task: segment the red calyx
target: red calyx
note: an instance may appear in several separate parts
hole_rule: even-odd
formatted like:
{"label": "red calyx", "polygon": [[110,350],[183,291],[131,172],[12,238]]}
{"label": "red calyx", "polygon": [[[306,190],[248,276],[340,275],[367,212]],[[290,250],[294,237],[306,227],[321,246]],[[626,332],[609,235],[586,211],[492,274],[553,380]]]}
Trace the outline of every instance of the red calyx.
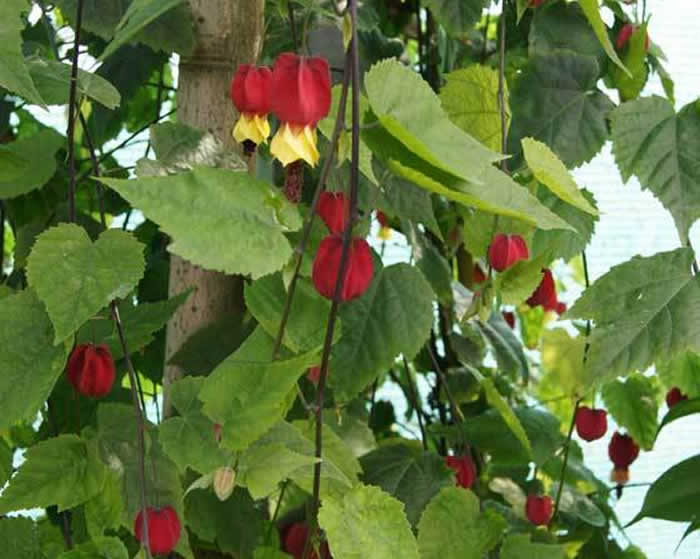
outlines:
{"label": "red calyx", "polygon": [[505,270],[521,260],[527,260],[529,257],[529,251],[525,241],[520,235],[512,235],[496,234],[493,238],[488,251],[489,262],[493,269],[500,272]]}
{"label": "red calyx", "polygon": [[343,193],[341,192],[329,192],[325,191],[320,194],[318,205],[318,214],[324,222],[331,233],[342,233],[344,230],[349,211],[349,206]]}
{"label": "red calyx", "polygon": [[503,310],[502,315],[505,321],[510,327],[512,329],[516,328],[515,327],[515,314],[512,312],[508,311],[504,311]]}
{"label": "red calyx", "polygon": [[[309,531],[307,525],[299,522],[291,525],[286,528],[282,537],[282,546],[284,551],[290,554],[296,559],[301,559],[303,555],[304,550]],[[322,559],[330,559],[331,557],[327,541],[323,541],[320,546]],[[315,551],[310,554],[311,559],[319,559]]]}
{"label": "red calyx", "polygon": [[541,306],[548,311],[554,311],[560,314],[566,311],[566,305],[557,300],[556,288],[553,276],[550,269],[542,269],[543,278],[535,291],[526,302],[532,307]]}
{"label": "red calyx", "polygon": [[385,214],[381,211],[377,210],[376,214],[377,220],[382,227],[390,227],[389,220]]}
{"label": "red calyx", "polygon": [[576,416],[576,429],[579,437],[589,442],[599,439],[604,436],[607,430],[607,412],[602,409],[592,409],[586,406],[581,406],[578,410]]}
{"label": "red calyx", "polygon": [[471,488],[476,478],[476,468],[471,456],[467,455],[461,456],[449,456],[445,457],[445,465],[456,472],[456,485],[467,489]]}
{"label": "red calyx", "polygon": [[[181,524],[176,512],[172,506],[167,506],[160,509],[149,507],[146,508],[149,543],[149,548],[152,554],[169,554],[175,547],[180,537],[181,529]],[[143,543],[143,511],[139,511],[134,524],[134,532],[137,539]]]}
{"label": "red calyx", "polygon": [[682,393],[678,387],[673,387],[667,392],[665,399],[668,407],[670,408],[674,406],[680,402],[688,399],[688,396]]}
{"label": "red calyx", "polygon": [[301,57],[293,53],[281,53],[275,63],[272,74],[272,85],[274,93],[272,100],[272,108],[282,122],[286,122],[294,125],[315,127],[318,122],[329,114],[331,100],[330,73],[327,60],[317,57]]}
{"label": "red calyx", "polygon": [[478,284],[484,283],[488,279],[484,272],[479,265],[480,264],[475,263],[473,273],[473,283]]}
{"label": "red calyx", "polygon": [[[368,243],[364,239],[356,238],[351,240],[348,259],[345,270],[340,298],[341,301],[347,301],[360,296],[366,291],[372,281],[373,271],[373,264],[371,251]],[[320,244],[312,267],[312,280],[318,292],[323,296],[329,299],[333,298],[339,271],[343,247],[343,238],[339,235],[329,235]]]}
{"label": "red calyx", "polygon": [[67,363],[67,373],[69,381],[78,393],[90,397],[102,397],[110,392],[115,378],[115,365],[109,349],[106,345],[96,346],[92,344],[77,344],[73,350]]}
{"label": "red calyx", "polygon": [[[630,23],[626,23],[620,30],[616,39],[616,46],[617,50],[622,50],[627,44],[630,38],[637,30],[638,26]],[[648,51],[650,45],[648,33],[645,38],[645,50]]]}
{"label": "red calyx", "polygon": [[528,495],[525,507],[526,515],[529,521],[536,526],[547,525],[552,517],[553,507],[553,500],[548,496],[542,496]]}
{"label": "red calyx", "polygon": [[608,451],[609,457],[615,466],[615,470],[627,470],[631,464],[635,461],[639,454],[639,447],[629,435],[621,434],[616,431],[613,435],[608,447]]}
{"label": "red calyx", "polygon": [[271,111],[272,75],[272,70],[267,67],[260,67],[249,65],[240,65],[231,83],[230,90],[230,96],[239,113],[253,114],[262,116],[267,114]]}

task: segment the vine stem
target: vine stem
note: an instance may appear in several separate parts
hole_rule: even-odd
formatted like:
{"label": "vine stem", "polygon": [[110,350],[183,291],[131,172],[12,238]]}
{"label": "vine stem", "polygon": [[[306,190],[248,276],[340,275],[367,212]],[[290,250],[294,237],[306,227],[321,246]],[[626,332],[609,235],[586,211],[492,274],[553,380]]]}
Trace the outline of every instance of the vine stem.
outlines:
{"label": "vine stem", "polygon": [[[500,25],[499,52],[499,63],[498,98],[501,126],[501,151],[504,156],[507,149],[507,120],[505,100],[505,70],[506,38],[506,16],[507,0],[503,0],[503,4]],[[500,161],[502,172],[508,172],[506,160],[505,158]]]}
{"label": "vine stem", "polygon": [[413,401],[412,403],[416,411],[420,430],[423,449],[427,452],[428,448],[427,440],[422,415],[422,411],[420,408],[420,402],[416,385],[413,382],[408,363],[404,355],[403,360],[404,370],[407,378],[408,388],[410,396]]}
{"label": "vine stem", "polygon": [[[315,457],[319,460],[314,466],[313,492],[311,509],[312,529],[309,533],[315,535],[318,529],[318,514],[320,503],[320,488],[323,433],[323,407],[329,360],[334,331],[337,320],[345,274],[349,260],[353,223],[356,215],[359,183],[360,112],[359,101],[360,88],[359,79],[359,56],[357,22],[357,0],[349,0],[349,7],[352,25],[352,38],[349,48],[351,58],[352,116],[351,164],[350,177],[350,219],[347,221],[343,235],[343,245],[332,303],[329,315],[323,350],[315,407]],[[311,553],[313,537],[309,537],[306,542],[303,557],[309,559]]]}
{"label": "vine stem", "polygon": [[445,375],[430,344],[426,345],[432,363],[440,380],[440,384],[444,387],[451,408],[452,416],[461,422],[465,421],[464,415],[457,404],[450,389]]}
{"label": "vine stem", "polygon": [[294,51],[297,52],[299,48],[297,32],[294,13],[294,9],[291,0],[288,0],[287,6],[288,8],[288,15],[290,26],[290,30],[294,47]]}
{"label": "vine stem", "polygon": [[76,189],[75,150],[74,146],[76,101],[77,91],[78,61],[83,8],[83,0],[78,0],[76,10],[76,20],[74,34],[74,46],[72,55],[70,85],[69,94],[69,105],[67,135],[68,147],[69,185],[69,219],[72,224],[76,219],[75,197]]}

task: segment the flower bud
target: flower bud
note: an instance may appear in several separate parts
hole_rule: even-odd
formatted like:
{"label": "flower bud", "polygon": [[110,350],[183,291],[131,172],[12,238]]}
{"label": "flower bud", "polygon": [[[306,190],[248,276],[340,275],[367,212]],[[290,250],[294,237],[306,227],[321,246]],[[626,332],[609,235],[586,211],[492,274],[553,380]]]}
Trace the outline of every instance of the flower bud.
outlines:
{"label": "flower bud", "polygon": [[[347,301],[360,296],[366,291],[371,283],[373,275],[373,264],[371,250],[365,239],[356,238],[351,240],[340,296],[340,301]],[[318,292],[323,296],[329,299],[333,298],[339,273],[343,247],[343,238],[338,235],[329,235],[320,244],[312,267],[312,280]]]}
{"label": "flower bud", "polygon": [[68,361],[67,368],[68,379],[78,393],[90,397],[102,397],[110,392],[115,378],[115,365],[108,347],[104,345],[96,346],[92,344],[77,344],[73,350]]}
{"label": "flower bud", "polygon": [[608,446],[608,454],[616,469],[621,470],[627,470],[631,464],[635,461],[639,454],[639,447],[632,438],[628,435],[615,432]]}
{"label": "flower bud", "polygon": [[548,496],[542,496],[528,495],[525,507],[526,516],[531,523],[537,526],[547,525],[552,517],[553,507],[553,500]]}
{"label": "flower bud", "polygon": [[229,498],[235,488],[236,474],[235,469],[225,466],[217,469],[214,474],[213,483],[214,491],[220,501],[224,501]]}
{"label": "flower bud", "polygon": [[583,439],[589,442],[599,439],[604,436],[607,430],[607,412],[602,409],[592,409],[586,406],[580,406],[577,411],[575,424],[578,435]]}
{"label": "flower bud", "polygon": [[680,402],[688,399],[688,396],[682,393],[678,387],[673,387],[667,392],[665,399],[668,407],[670,408],[674,406]]}
{"label": "flower bud", "polygon": [[379,238],[385,241],[389,240],[391,237],[391,229],[389,220],[385,214],[381,211],[377,211],[376,214],[377,220],[380,225],[380,229],[378,235]]}
{"label": "flower bud", "polygon": [[460,456],[449,456],[445,457],[445,465],[456,472],[456,485],[467,489],[471,488],[476,478],[476,468],[471,456],[467,455]]}
{"label": "flower bud", "polygon": [[499,272],[506,270],[520,260],[527,260],[529,257],[529,251],[527,245],[522,237],[518,235],[512,235],[497,234],[493,238],[488,251],[489,262],[493,269]]}
{"label": "flower bud", "polygon": [[[307,539],[309,535],[309,531],[308,526],[304,523],[298,522],[292,524],[286,528],[282,536],[282,546],[284,551],[292,556],[296,559],[302,559]],[[322,559],[330,559],[331,557],[329,550],[328,543],[324,540],[320,546],[321,555]],[[310,559],[318,559],[318,555],[314,550],[310,555]]]}
{"label": "flower bud", "polygon": [[[168,554],[175,548],[180,537],[181,529],[180,521],[176,512],[172,506],[167,506],[160,509],[156,509],[151,507],[147,507],[146,514],[149,541],[148,548],[152,554]],[[143,511],[141,510],[136,517],[134,525],[134,533],[137,539],[143,543]]]}
{"label": "flower bud", "polygon": [[[640,28],[632,23],[626,23],[620,30],[617,36],[616,41],[616,46],[617,50],[622,50],[627,44],[632,35]],[[648,34],[645,37],[645,50],[648,51],[650,44]]]}

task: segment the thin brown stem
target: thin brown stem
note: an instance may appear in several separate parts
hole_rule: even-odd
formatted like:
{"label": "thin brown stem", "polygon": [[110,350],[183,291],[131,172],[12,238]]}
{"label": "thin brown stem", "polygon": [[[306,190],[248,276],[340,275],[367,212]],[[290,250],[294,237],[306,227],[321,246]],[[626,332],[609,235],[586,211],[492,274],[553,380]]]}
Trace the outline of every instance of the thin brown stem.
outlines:
{"label": "thin brown stem", "polygon": [[564,454],[558,489],[556,495],[554,509],[550,521],[550,527],[553,522],[559,510],[563,490],[565,473],[567,468],[572,436],[576,421],[576,416],[580,405],[583,399],[577,399],[574,409],[567,437],[564,448]]}
{"label": "thin brown stem", "polygon": [[457,405],[447,381],[446,377],[431,346],[427,345],[426,347],[436,373],[439,377],[441,386],[444,387],[450,405],[452,416],[457,420],[463,422],[465,419],[458,405]]}
{"label": "thin brown stem", "polygon": [[[502,0],[502,12],[500,20],[499,57],[499,64],[498,97],[501,127],[501,151],[504,156],[507,149],[507,113],[505,99],[505,68],[506,46],[506,16],[507,0]],[[506,160],[502,158],[501,163],[501,168],[504,172],[508,172]]]}
{"label": "thin brown stem", "polygon": [[69,180],[69,222],[74,223],[76,219],[76,201],[75,203],[76,189],[75,150],[74,142],[75,130],[75,120],[77,89],[79,47],[81,31],[83,7],[83,0],[78,0],[76,10],[76,17],[74,33],[74,46],[72,55],[69,97],[68,125],[67,130],[68,154]]}
{"label": "thin brown stem", "polygon": [[420,401],[416,385],[413,382],[408,363],[405,357],[403,357],[403,361],[404,369],[408,385],[408,388],[413,407],[416,411],[420,431],[423,448],[426,452],[428,449],[427,439],[422,417]]}
{"label": "thin brown stem", "polygon": [[[66,550],[71,550],[73,547],[70,511],[66,510],[61,513],[62,521],[62,533]],[[54,436],[58,436],[58,430],[56,425],[55,416],[53,409],[53,403],[50,397],[47,401],[47,415],[50,428]]]}
{"label": "thin brown stem", "polygon": [[288,15],[292,39],[294,46],[294,51],[298,53],[299,47],[296,24],[295,19],[294,12],[294,8],[291,0],[288,0],[287,4],[288,8]]}

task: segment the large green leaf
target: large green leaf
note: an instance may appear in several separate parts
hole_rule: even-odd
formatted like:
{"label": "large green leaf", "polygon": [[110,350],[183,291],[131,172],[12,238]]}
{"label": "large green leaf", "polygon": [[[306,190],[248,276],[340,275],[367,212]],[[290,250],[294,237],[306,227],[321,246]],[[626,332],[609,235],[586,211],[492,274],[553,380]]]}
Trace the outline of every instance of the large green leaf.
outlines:
{"label": "large green leaf", "polygon": [[[444,110],[452,121],[466,132],[494,151],[500,152],[502,131],[499,102],[497,94],[499,78],[496,70],[487,66],[473,65],[465,69],[456,70],[446,75],[446,84],[441,88],[440,99]],[[507,114],[506,129],[510,120],[510,110],[507,106]],[[503,95],[507,104],[508,93],[506,88]]]}
{"label": "large green leaf", "polygon": [[287,397],[302,373],[308,368],[317,364],[319,354],[315,351],[271,362],[273,340],[259,327],[237,351],[222,362],[206,379],[199,396],[203,404],[203,412],[222,426],[223,444],[233,450],[243,450],[282,418],[287,406]]}
{"label": "large green leaf", "polygon": [[118,472],[109,469],[106,473],[105,482],[101,491],[99,492],[84,504],[84,511],[86,528],[91,538],[97,538],[102,536],[106,530],[118,530],[120,525],[123,512],[123,507],[121,491],[121,482]]}
{"label": "large green leaf", "polygon": [[481,176],[485,167],[501,158],[498,154],[486,148],[450,121],[442,108],[438,97],[417,73],[395,60],[385,60],[373,66],[365,76],[365,85],[372,110],[384,128],[407,148],[429,164],[456,177],[483,185]]}
{"label": "large green leaf", "polygon": [[84,543],[69,551],[64,552],[58,556],[58,559],[129,559],[129,554],[125,545],[118,537],[101,537],[91,541]]}
{"label": "large green leaf", "polygon": [[382,372],[392,364],[394,359],[401,353],[408,359],[414,358],[428,337],[433,322],[432,291],[429,284],[418,270],[405,264],[397,264],[378,270],[370,287],[363,296],[344,305],[340,312],[343,328],[343,335],[333,349],[329,382],[337,398],[343,401],[349,401],[368,385]]}
{"label": "large green leaf", "polygon": [[53,130],[46,128],[29,137],[8,144],[0,145],[0,157],[12,157],[15,161],[11,173],[3,166],[0,177],[0,198],[12,198],[32,191],[45,185],[52,177],[56,170],[56,162],[54,155],[62,145],[65,138]]}
{"label": "large green leaf", "polygon": [[489,0],[463,0],[456,2],[452,0],[425,0],[424,4],[426,8],[430,9],[432,13],[440,24],[452,35],[464,37],[480,19],[483,11],[490,4]]}
{"label": "large green leaf", "polygon": [[658,406],[659,388],[654,379],[637,374],[627,378],[625,381],[615,380],[603,386],[602,395],[608,411],[618,425],[626,429],[630,436],[645,450],[651,450],[655,441],[658,425]]}
{"label": "large green leaf", "polygon": [[54,343],[59,343],[75,332],[87,320],[116,298],[126,297],[141,279],[144,269],[143,246],[129,233],[120,230],[110,229],[103,232],[93,244],[86,231],[75,224],[61,224],[46,231],[37,238],[27,263],[27,274],[29,285],[35,289],[39,297],[45,305],[55,329]]}
{"label": "large green leaf", "polygon": [[518,534],[512,533],[506,538],[501,548],[500,559],[565,559],[566,555],[566,548],[561,545],[555,545],[536,543],[531,543],[529,534]]}
{"label": "large green leaf", "polygon": [[667,361],[656,364],[657,372],[664,381],[667,386],[673,387],[677,387],[685,394],[692,398],[700,397],[700,354],[688,351],[680,354],[674,358]]}
{"label": "large green leaf", "polygon": [[495,283],[503,304],[512,305],[519,305],[524,302],[531,296],[542,280],[542,269],[547,267],[552,258],[548,252],[544,252],[536,258],[527,260],[521,260],[511,267],[496,276]]}
{"label": "large green leaf", "polygon": [[679,402],[672,406],[663,418],[659,426],[659,431],[668,424],[678,419],[694,414],[700,413],[700,398],[693,398],[695,399],[684,400]]}
{"label": "large green leaf", "polygon": [[319,524],[326,534],[335,559],[391,559],[399,557],[403,559],[418,559],[418,548],[409,523],[404,514],[402,503],[376,487],[359,485],[339,499],[325,499],[319,514]]}
{"label": "large green leaf", "polygon": [[509,404],[498,391],[494,384],[492,379],[481,377],[480,381],[486,395],[488,403],[501,415],[501,417],[518,441],[529,455],[532,453],[532,447],[527,435],[520,421]]}
{"label": "large green leaf", "polygon": [[[71,78],[71,65],[56,61],[33,58],[28,61],[27,66],[36,87],[40,93],[46,104],[52,105],[57,104],[68,104]],[[116,88],[105,79],[99,75],[79,69],[76,89],[78,96],[86,96],[100,103],[110,110],[119,106],[121,97]]]}
{"label": "large green leaf", "polygon": [[441,489],[438,496],[430,502],[422,516],[418,528],[418,542],[421,559],[481,559],[498,544],[508,525],[505,519],[491,510],[481,514],[479,500],[471,491],[455,487]]}
{"label": "large green leaf", "polygon": [[423,451],[419,444],[414,441],[397,440],[383,445],[359,459],[364,473],[362,478],[365,483],[379,487],[404,503],[406,516],[413,526],[417,524],[424,509],[441,488],[454,485],[454,473],[445,466],[443,458],[434,453]]}
{"label": "large green leaf", "polygon": [[86,501],[102,490],[105,478],[105,468],[98,456],[96,446],[74,435],[62,435],[43,441],[29,448],[24,456],[27,458],[0,497],[0,514],[36,507],[58,506],[59,511],[71,508]]}
{"label": "large green leaf", "polygon": [[[83,0],[83,10],[81,27],[97,35],[106,40],[110,40],[116,27],[126,11],[131,0]],[[56,0],[55,4],[61,9],[61,13],[68,21],[73,22],[77,11],[77,4],[78,0]]]}
{"label": "large green leaf", "polygon": [[45,555],[42,553],[39,542],[35,523],[32,519],[25,517],[4,517],[0,519],[0,540],[3,546],[3,559],[44,559]]}
{"label": "large green leaf", "polygon": [[499,368],[505,372],[517,375],[526,380],[529,376],[529,367],[527,359],[524,353],[522,344],[505,321],[501,313],[493,312],[487,321],[475,320],[474,324],[488,341],[494,352]]}
{"label": "large green leaf", "polygon": [[171,400],[179,415],[165,420],[159,427],[161,443],[165,452],[177,465],[182,473],[189,467],[203,474],[210,473],[219,467],[229,465],[232,461],[232,455],[220,447],[215,439],[214,423],[201,412],[202,403],[197,398],[204,382],[204,377],[186,377],[173,384],[170,393]]}
{"label": "large green leaf", "polygon": [[610,99],[596,88],[599,71],[596,59],[566,51],[559,51],[551,54],[537,55],[531,58],[519,78],[511,94],[511,103],[513,115],[509,137],[509,151],[517,155],[520,151],[520,142],[522,138],[530,136],[547,144],[568,168],[574,167],[590,160],[600,149],[608,136],[606,117],[614,106]]}
{"label": "large green leaf", "polygon": [[608,34],[608,30],[603,21],[600,13],[599,0],[579,0],[579,4],[609,58],[622,70],[627,71],[624,65],[617,54]]}
{"label": "large green leaf", "polygon": [[3,486],[9,480],[13,470],[13,451],[4,439],[0,438],[0,486]]}
{"label": "large green leaf", "polygon": [[597,209],[585,198],[561,160],[551,151],[547,145],[531,138],[522,138],[521,143],[525,159],[530,169],[537,180],[548,188],[561,199],[571,205],[592,215],[598,215]]}
{"label": "large green leaf", "polygon": [[617,375],[623,375],[635,370],[644,370],[656,360],[662,357],[666,360],[688,349],[700,350],[700,279],[692,276],[690,270],[693,254],[692,250],[683,248],[674,251],[659,253],[650,257],[636,257],[613,268],[587,289],[566,315],[572,318],[587,318],[595,321],[595,327],[590,338],[590,347],[584,373],[586,385]]}
{"label": "large green leaf", "polygon": [[31,7],[26,0],[4,0],[0,4],[0,86],[5,88],[11,92],[19,95],[31,103],[44,105],[44,101],[34,85],[26,65],[22,49],[22,40],[20,32],[25,27],[20,14],[29,12]]}
{"label": "large green leaf", "polygon": [[700,169],[697,164],[697,154],[700,149],[700,113],[694,102],[685,106],[677,115],[668,99],[653,96],[622,104],[611,114],[611,133],[613,141],[613,152],[624,181],[628,180],[633,174],[637,177],[642,187],[650,190],[672,214],[682,241],[686,243],[689,228],[700,215]]}
{"label": "large green leaf", "polygon": [[687,459],[675,465],[662,474],[652,485],[647,492],[641,510],[632,521],[632,523],[646,517],[681,522],[687,522],[696,521],[700,512],[700,485],[696,482],[700,474],[700,454]]}
{"label": "large green leaf", "polygon": [[0,299],[0,369],[3,373],[0,377],[0,430],[7,428],[16,421],[25,420],[33,421],[37,412],[49,396],[56,381],[63,371],[70,347],[63,344],[53,346],[53,329],[43,305],[32,290],[26,290]]}
{"label": "large green leaf", "polygon": [[[161,226],[162,230],[173,238],[169,251],[206,268],[234,274],[251,274],[254,279],[281,269],[293,253],[284,232],[297,229],[302,225],[298,210],[269,184],[254,178],[247,173],[208,168],[196,168],[194,171],[166,177],[151,177],[132,180],[102,179],[106,183]],[[197,220],[192,219],[193,213],[197,214]]]}

